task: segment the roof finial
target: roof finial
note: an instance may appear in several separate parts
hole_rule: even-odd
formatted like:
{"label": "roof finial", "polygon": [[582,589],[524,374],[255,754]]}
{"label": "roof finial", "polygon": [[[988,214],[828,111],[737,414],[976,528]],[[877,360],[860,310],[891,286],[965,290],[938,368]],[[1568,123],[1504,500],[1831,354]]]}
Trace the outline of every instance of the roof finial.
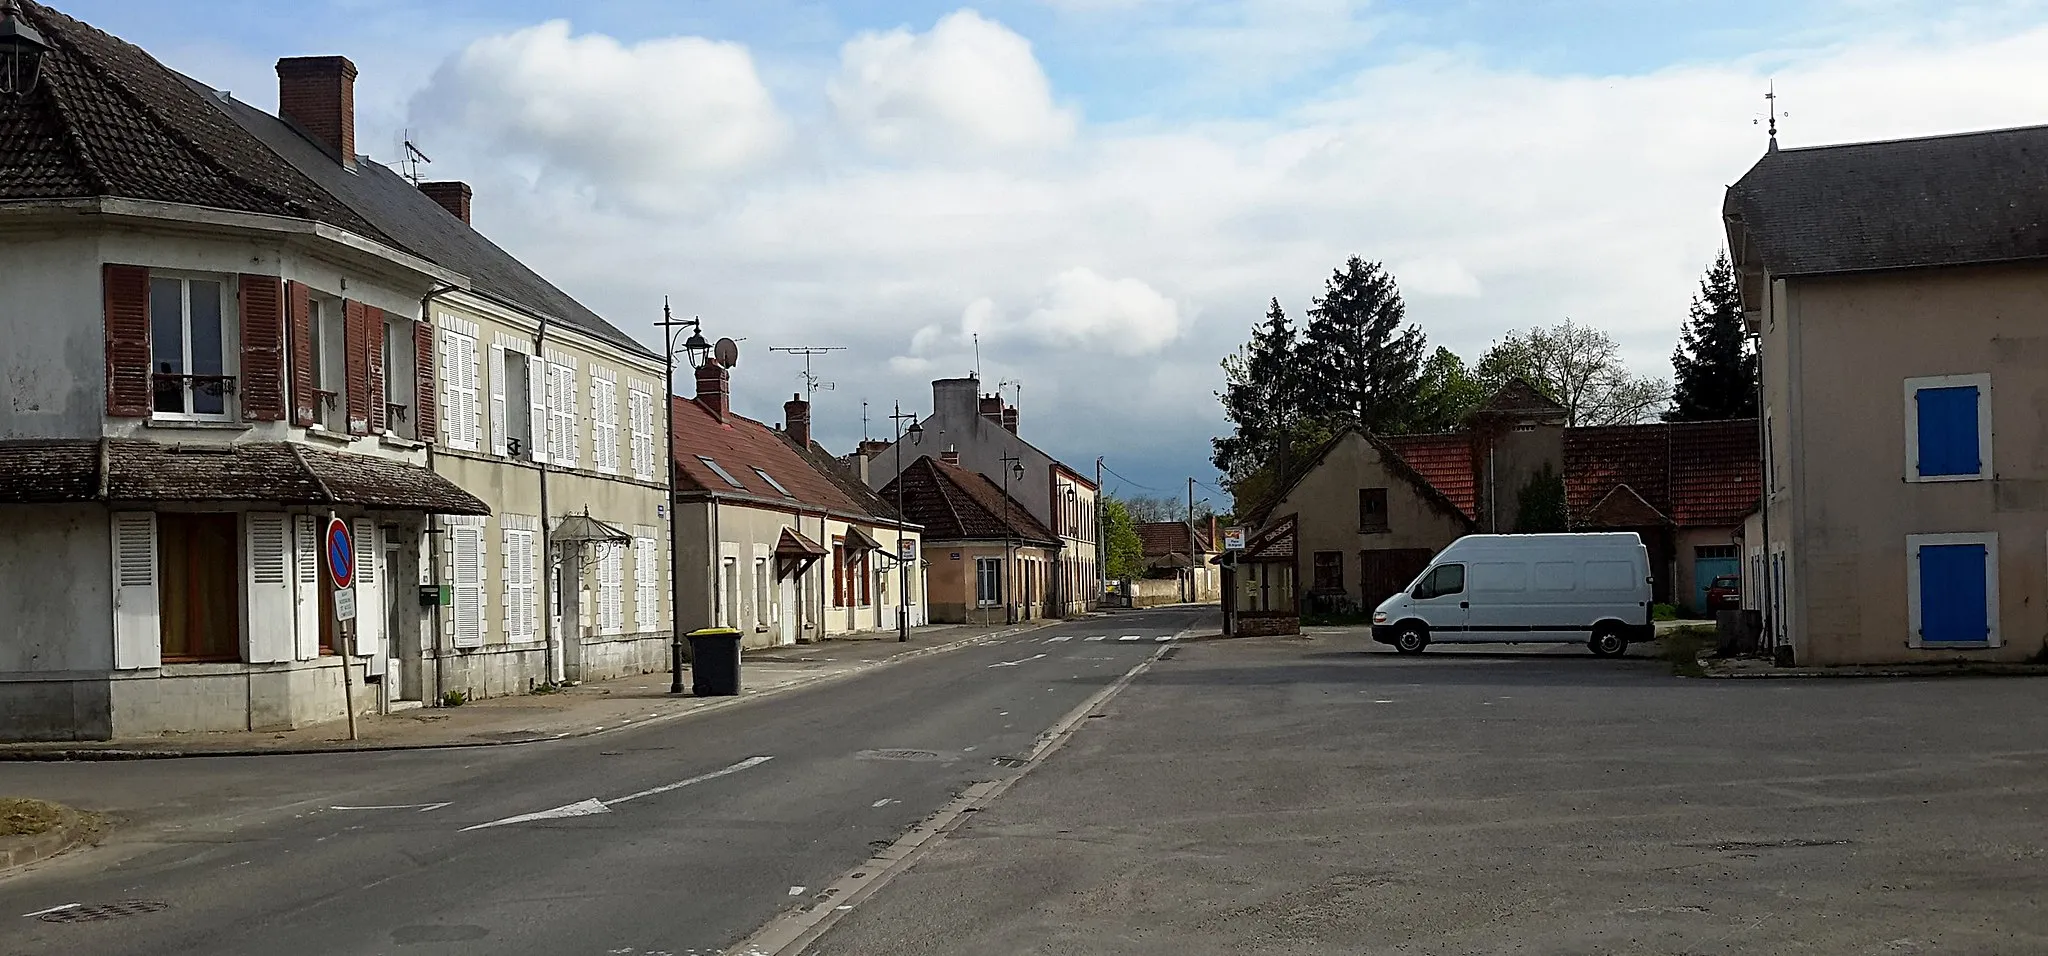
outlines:
{"label": "roof finial", "polygon": [[[1773,153],[1778,151],[1776,120],[1782,116],[1789,117],[1789,113],[1782,113],[1777,110],[1775,102],[1776,98],[1774,84],[1774,80],[1770,80],[1766,94],[1767,110],[1766,115],[1761,122],[1767,125],[1767,131],[1769,138],[1768,151]],[[1753,126],[1759,122],[1753,119]]]}

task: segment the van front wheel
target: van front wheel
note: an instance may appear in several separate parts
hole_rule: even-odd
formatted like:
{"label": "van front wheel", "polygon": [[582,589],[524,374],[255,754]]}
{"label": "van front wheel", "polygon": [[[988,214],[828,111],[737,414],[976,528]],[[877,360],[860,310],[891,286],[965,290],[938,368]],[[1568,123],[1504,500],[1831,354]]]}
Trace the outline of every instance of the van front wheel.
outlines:
{"label": "van front wheel", "polygon": [[1421,653],[1428,645],[1427,632],[1419,625],[1410,624],[1402,627],[1395,635],[1394,646],[1399,654],[1412,655]]}
{"label": "van front wheel", "polygon": [[1621,631],[1611,626],[1607,626],[1595,631],[1588,645],[1593,654],[1602,657],[1619,657],[1626,653],[1627,639]]}

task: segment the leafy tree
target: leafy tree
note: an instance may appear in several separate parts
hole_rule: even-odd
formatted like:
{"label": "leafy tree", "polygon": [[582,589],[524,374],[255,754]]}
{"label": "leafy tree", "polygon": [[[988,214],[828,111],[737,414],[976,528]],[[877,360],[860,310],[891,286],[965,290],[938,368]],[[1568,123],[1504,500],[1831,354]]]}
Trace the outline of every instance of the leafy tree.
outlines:
{"label": "leafy tree", "polygon": [[1425,340],[1419,327],[1404,324],[1406,309],[1393,276],[1376,263],[1352,256],[1326,280],[1325,294],[1315,300],[1299,349],[1304,417],[1355,425],[1377,432],[1405,431],[1414,412]]}
{"label": "leafy tree", "polygon": [[1488,398],[1486,388],[1467,367],[1461,358],[1447,348],[1438,347],[1422,365],[1414,409],[1409,422],[1409,430],[1419,433],[1452,431],[1460,427],[1467,416]]}
{"label": "leafy tree", "polygon": [[1103,502],[1103,529],[1107,555],[1105,570],[1108,579],[1128,579],[1141,577],[1145,570],[1142,544],[1137,535],[1131,514],[1124,501],[1106,495]]}
{"label": "leafy tree", "polygon": [[[1176,522],[1187,520],[1188,514],[1185,501],[1165,496],[1148,496],[1138,495],[1123,500],[1134,522],[1139,523]],[[1204,521],[1213,510],[1207,502],[1198,500],[1195,507],[1195,520]]]}
{"label": "leafy tree", "polygon": [[1518,493],[1517,531],[1521,533],[1556,533],[1568,530],[1566,489],[1562,478],[1548,462]]}
{"label": "leafy tree", "polygon": [[1673,354],[1674,384],[1673,406],[1664,416],[1667,421],[1703,421],[1756,417],[1757,359],[1745,335],[1740,296],[1731,262],[1724,250],[1701,278],[1700,292],[1692,300],[1689,323],[1681,330],[1680,344]]}
{"label": "leafy tree", "polygon": [[1639,423],[1653,418],[1670,400],[1669,386],[1662,380],[1633,374],[1620,359],[1618,347],[1606,332],[1568,319],[1556,327],[1513,331],[1489,348],[1478,364],[1478,377],[1489,393],[1519,377],[1567,408],[1567,426],[1595,426]]}
{"label": "leafy tree", "polygon": [[1263,323],[1254,328],[1252,340],[1222,362],[1226,375],[1226,389],[1218,394],[1226,417],[1234,428],[1230,436],[1213,440],[1213,464],[1233,483],[1272,458],[1282,433],[1299,417],[1297,334],[1275,297]]}

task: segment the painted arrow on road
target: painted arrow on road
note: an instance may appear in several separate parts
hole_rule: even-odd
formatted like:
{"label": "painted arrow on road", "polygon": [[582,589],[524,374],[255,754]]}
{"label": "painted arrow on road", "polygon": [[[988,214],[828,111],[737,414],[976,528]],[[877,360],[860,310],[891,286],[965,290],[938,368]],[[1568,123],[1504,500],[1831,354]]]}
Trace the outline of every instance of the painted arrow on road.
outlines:
{"label": "painted arrow on road", "polygon": [[452,805],[447,802],[433,803],[406,805],[348,806],[330,806],[328,810],[341,811],[414,810],[423,814]]}
{"label": "painted arrow on road", "polygon": [[588,799],[554,808],[505,818],[463,828],[463,832],[515,824],[609,813],[614,805],[663,793],[726,776],[771,761],[771,756],[754,756],[730,766],[673,783],[647,789],[609,800]]}

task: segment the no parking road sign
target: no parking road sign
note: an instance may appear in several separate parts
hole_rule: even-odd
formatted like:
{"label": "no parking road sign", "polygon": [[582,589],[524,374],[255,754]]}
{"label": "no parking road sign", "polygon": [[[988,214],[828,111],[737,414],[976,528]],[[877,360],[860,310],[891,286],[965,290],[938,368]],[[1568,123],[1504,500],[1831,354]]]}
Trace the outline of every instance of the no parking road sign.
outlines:
{"label": "no parking road sign", "polygon": [[324,541],[329,572],[336,588],[336,619],[351,620],[356,617],[356,607],[352,590],[355,562],[353,541],[346,522],[338,518],[331,518],[327,526]]}

